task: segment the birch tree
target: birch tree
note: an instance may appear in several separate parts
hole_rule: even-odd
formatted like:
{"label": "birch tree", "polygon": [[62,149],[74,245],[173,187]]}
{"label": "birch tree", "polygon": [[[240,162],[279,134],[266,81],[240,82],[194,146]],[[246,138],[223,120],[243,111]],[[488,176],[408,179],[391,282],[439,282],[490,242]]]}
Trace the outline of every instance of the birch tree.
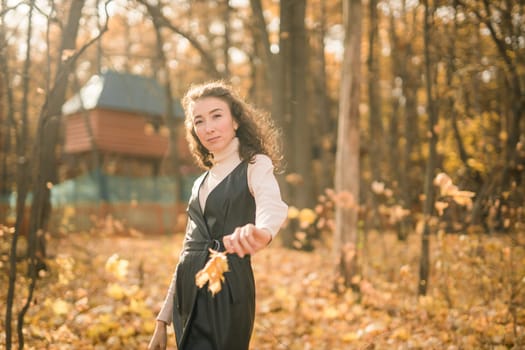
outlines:
{"label": "birch tree", "polygon": [[360,141],[359,136],[359,114],[361,71],[361,36],[362,28],[361,17],[362,7],[361,0],[345,0],[343,4],[345,35],[340,91],[336,161],[335,188],[340,200],[336,209],[336,224],[334,244],[334,249],[338,266],[337,271],[346,286],[351,286],[353,278],[359,273],[357,241],[358,241],[358,211],[360,167],[359,160]]}

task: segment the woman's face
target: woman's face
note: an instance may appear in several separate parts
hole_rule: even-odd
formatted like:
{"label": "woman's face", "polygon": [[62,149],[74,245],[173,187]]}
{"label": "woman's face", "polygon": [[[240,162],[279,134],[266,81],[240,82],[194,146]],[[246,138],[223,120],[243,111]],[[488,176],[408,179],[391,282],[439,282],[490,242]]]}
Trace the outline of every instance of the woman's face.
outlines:
{"label": "woman's face", "polygon": [[219,98],[213,97],[206,97],[195,101],[193,108],[193,127],[198,138],[204,147],[211,153],[216,153],[225,149],[235,136],[235,132],[238,127],[237,123],[232,116],[229,106],[226,102]]}

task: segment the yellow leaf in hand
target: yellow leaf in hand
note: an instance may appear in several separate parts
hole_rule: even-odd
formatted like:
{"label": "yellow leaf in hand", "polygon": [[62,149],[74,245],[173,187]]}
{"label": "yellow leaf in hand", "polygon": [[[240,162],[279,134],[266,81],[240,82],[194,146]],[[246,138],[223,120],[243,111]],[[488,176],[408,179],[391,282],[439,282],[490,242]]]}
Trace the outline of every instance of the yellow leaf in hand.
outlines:
{"label": "yellow leaf in hand", "polygon": [[224,273],[230,270],[229,269],[226,254],[227,253],[222,252],[218,252],[212,249],[209,249],[210,253],[210,259],[203,268],[195,276],[196,280],[196,284],[200,289],[208,282],[208,290],[214,295],[218,293],[222,288],[222,284],[221,284],[224,280]]}

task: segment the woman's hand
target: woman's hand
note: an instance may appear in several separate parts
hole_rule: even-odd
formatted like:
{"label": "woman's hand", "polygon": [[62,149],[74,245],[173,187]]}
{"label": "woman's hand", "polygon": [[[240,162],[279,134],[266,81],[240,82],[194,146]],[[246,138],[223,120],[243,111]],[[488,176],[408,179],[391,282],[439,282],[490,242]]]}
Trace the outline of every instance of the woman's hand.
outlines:
{"label": "woman's hand", "polygon": [[152,337],[148,346],[148,350],[165,350],[167,346],[167,333],[166,328],[167,324],[163,321],[157,320],[154,332]]}
{"label": "woman's hand", "polygon": [[268,245],[272,239],[272,235],[268,230],[256,228],[253,224],[248,224],[244,226],[236,228],[232,234],[223,237],[223,243],[225,248],[228,253],[235,253],[242,258],[246,255],[252,255]]}

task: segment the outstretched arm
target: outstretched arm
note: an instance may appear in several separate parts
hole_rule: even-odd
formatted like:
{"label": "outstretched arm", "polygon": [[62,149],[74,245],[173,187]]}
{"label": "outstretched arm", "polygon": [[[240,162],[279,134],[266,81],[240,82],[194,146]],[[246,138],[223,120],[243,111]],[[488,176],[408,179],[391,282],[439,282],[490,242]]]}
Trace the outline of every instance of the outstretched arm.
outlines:
{"label": "outstretched arm", "polygon": [[252,224],[248,224],[244,226],[236,228],[233,234],[225,236],[223,239],[223,243],[227,252],[230,253],[235,253],[242,258],[246,255],[252,255],[268,245],[272,239],[272,234],[267,229],[259,228]]}
{"label": "outstretched arm", "polygon": [[248,254],[253,254],[260,250],[268,245],[278,232],[287,215],[287,205],[282,201],[278,184],[273,172],[274,170],[271,159],[265,155],[258,154],[255,158],[255,162],[248,164],[248,184],[251,192],[255,200],[256,208],[255,225],[249,224],[236,228],[232,234],[224,237],[223,241],[225,248],[228,253],[236,253],[241,257]]}

